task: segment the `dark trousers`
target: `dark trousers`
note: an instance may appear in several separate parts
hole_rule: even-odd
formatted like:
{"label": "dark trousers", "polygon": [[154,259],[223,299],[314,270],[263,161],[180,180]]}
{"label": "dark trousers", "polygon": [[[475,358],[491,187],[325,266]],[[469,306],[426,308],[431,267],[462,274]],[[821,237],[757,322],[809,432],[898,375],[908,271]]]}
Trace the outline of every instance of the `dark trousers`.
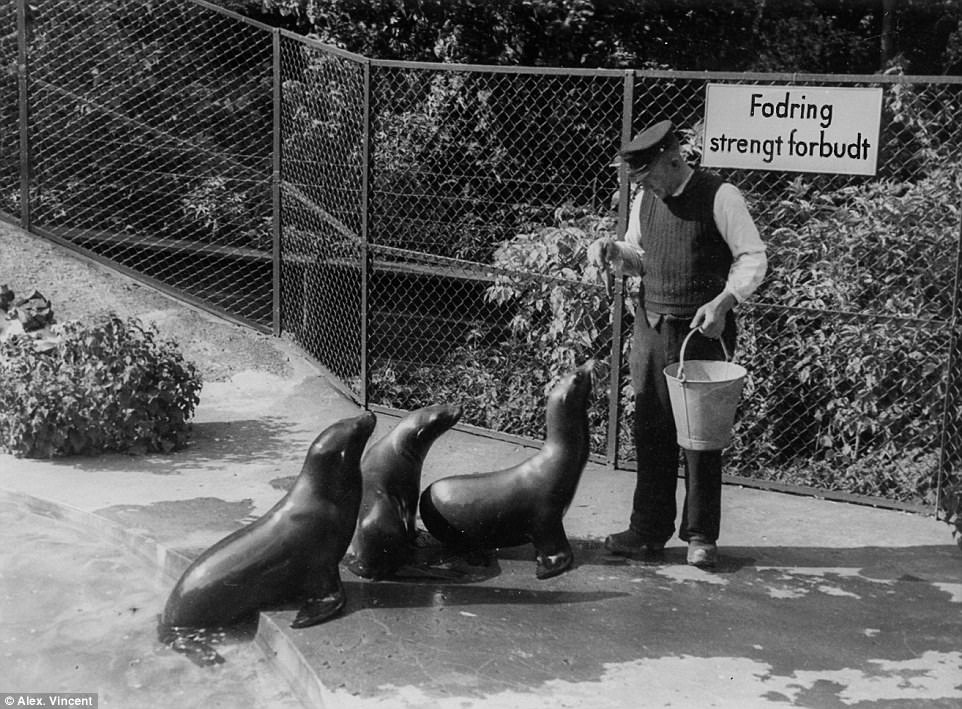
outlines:
{"label": "dark trousers", "polygon": [[[634,430],[638,467],[630,527],[650,541],[666,541],[673,535],[676,512],[675,495],[679,465],[679,450],[664,371],[665,367],[678,361],[683,340],[690,333],[690,319],[645,312],[640,307],[636,313],[631,353],[629,361],[635,398]],[[679,535],[684,542],[693,540],[714,543],[719,535],[721,499],[721,451],[685,451],[685,498]],[[724,360],[724,355],[720,342],[706,338],[699,333],[691,338],[685,352],[685,359]],[[722,336],[730,354],[734,352],[736,333],[734,315],[730,313]]]}

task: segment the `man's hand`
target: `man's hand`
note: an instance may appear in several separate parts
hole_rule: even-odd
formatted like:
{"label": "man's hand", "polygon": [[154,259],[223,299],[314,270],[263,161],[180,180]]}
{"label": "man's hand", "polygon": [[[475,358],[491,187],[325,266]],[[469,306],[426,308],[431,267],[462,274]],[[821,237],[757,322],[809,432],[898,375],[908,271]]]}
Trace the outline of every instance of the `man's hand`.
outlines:
{"label": "man's hand", "polygon": [[620,271],[623,267],[623,258],[619,247],[615,239],[608,237],[601,237],[590,244],[587,250],[587,258],[589,262],[597,267],[599,275],[603,280],[607,297],[611,298],[614,284],[613,268]]}
{"label": "man's hand", "polygon": [[622,266],[623,258],[618,243],[614,238],[608,237],[602,237],[597,239],[588,246],[587,253],[587,257],[588,261],[600,269],[610,269]]}
{"label": "man's hand", "polygon": [[691,323],[691,329],[697,328],[705,336],[712,339],[720,338],[724,329],[727,315],[737,301],[729,291],[724,291],[715,298],[701,307],[696,312]]}

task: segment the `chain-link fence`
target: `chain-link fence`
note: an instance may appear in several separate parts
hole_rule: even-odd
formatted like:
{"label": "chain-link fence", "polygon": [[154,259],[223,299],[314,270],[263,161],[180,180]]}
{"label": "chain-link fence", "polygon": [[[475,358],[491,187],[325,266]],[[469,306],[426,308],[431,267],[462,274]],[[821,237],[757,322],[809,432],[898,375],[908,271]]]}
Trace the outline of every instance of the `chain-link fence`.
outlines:
{"label": "chain-link fence", "polygon": [[[21,157],[20,142],[21,138],[20,113],[22,102],[20,98],[19,66],[21,61],[19,36],[22,30],[19,26],[17,8],[13,3],[3,3],[0,7],[0,51],[5,69],[0,79],[0,157],[0,193],[6,197],[18,195],[21,178]],[[4,198],[3,209],[19,221],[20,218],[19,199]]]}
{"label": "chain-link fence", "polygon": [[752,373],[729,458],[729,469],[739,476],[905,501],[935,501],[940,481],[958,486],[958,393],[957,336],[960,217],[959,162],[961,136],[956,128],[962,111],[962,81],[950,78],[913,80],[902,77],[723,75],[695,78],[652,72],[635,85],[634,99],[636,127],[654,118],[645,107],[668,103],[666,114],[681,126],[696,126],[704,112],[705,81],[763,85],[799,83],[806,86],[880,86],[884,93],[878,172],[874,178],[732,170],[723,175],[744,190],[769,248],[771,272],[751,307],[741,309],[741,358]]}
{"label": "chain-link fence", "polygon": [[465,422],[502,435],[539,440],[544,434],[544,395],[558,375],[587,358],[596,361],[597,398],[592,410],[593,455],[621,467],[633,466],[630,418],[634,413],[625,364],[633,307],[630,284],[615,284],[613,302],[584,258],[592,239],[624,230],[630,188],[611,162],[620,141],[655,119],[672,118],[696,158],[707,82],[883,87],[882,146],[876,178],[728,169],[722,175],[743,189],[769,248],[770,275],[752,304],[741,306],[739,359],[751,372],[728,459],[728,471],[737,477],[916,504],[934,504],[939,484],[959,485],[958,259],[960,236],[959,155],[962,81],[946,78],[719,74],[430,65],[367,59],[241,17],[199,0],[64,2],[64,0],[0,1],[0,52],[7,67],[0,89],[7,98],[0,116],[0,209],[22,224],[223,315],[292,338],[321,363],[365,406],[402,410],[439,402],[462,403]]}
{"label": "chain-link fence", "polygon": [[278,39],[279,68],[283,105],[279,149],[282,180],[281,301],[281,327],[347,385],[354,394],[363,398],[364,317],[368,287],[364,251],[367,145],[365,98],[367,65],[347,55],[327,51],[288,35]]}
{"label": "chain-link fence", "polygon": [[[896,77],[814,77],[606,71],[564,74],[374,62],[372,67],[375,144],[369,239],[377,271],[380,256],[397,267],[401,250],[423,266],[418,274],[384,280],[389,306],[371,310],[372,328],[368,342],[370,402],[403,408],[429,403],[434,396],[463,397],[469,404],[466,419],[485,428],[541,436],[539,403],[553,375],[575,361],[591,358],[618,363],[613,381],[606,363],[597,380],[609,389],[598,405],[594,452],[627,467],[633,463],[630,419],[634,414],[623,357],[633,303],[628,298],[626,320],[613,328],[596,281],[584,264],[584,247],[600,232],[616,230],[608,200],[616,192],[626,204],[627,189],[609,165],[621,138],[660,118],[671,118],[685,135],[686,147],[697,153],[706,82],[882,87],[886,97],[878,178],[730,170],[724,176],[742,188],[770,248],[771,274],[752,305],[740,308],[740,358],[752,374],[728,458],[728,471],[739,477],[908,502],[934,502],[940,475],[954,470],[958,388],[954,362],[960,200],[955,170],[959,147],[960,82],[932,79],[919,83]],[[477,261],[505,269],[490,272]]]}
{"label": "chain-link fence", "polygon": [[23,218],[34,228],[249,323],[267,326],[271,321],[272,227],[271,178],[272,132],[272,45],[264,30],[197,3],[163,0],[146,5],[135,2],[68,3],[52,0],[24,3],[28,31],[23,79],[26,83],[31,175],[28,199],[18,190],[3,192],[5,209],[25,208]]}
{"label": "chain-link fence", "polygon": [[[549,253],[540,232],[563,225],[560,213],[604,214],[617,175],[609,166],[621,133],[624,72],[521,72],[482,68],[465,70],[405,64],[372,66],[373,145],[370,238],[376,298],[371,302],[368,350],[370,402],[409,409],[439,399],[464,403],[463,421],[486,429],[543,438],[545,394],[558,374],[589,358],[596,360],[599,398],[593,411],[594,453],[606,453],[608,409],[605,392],[612,345],[607,303],[598,295],[598,283],[584,284],[574,273],[585,265],[581,229],[556,234]],[[570,318],[559,309],[574,307],[591,323],[590,331],[566,328]]]}

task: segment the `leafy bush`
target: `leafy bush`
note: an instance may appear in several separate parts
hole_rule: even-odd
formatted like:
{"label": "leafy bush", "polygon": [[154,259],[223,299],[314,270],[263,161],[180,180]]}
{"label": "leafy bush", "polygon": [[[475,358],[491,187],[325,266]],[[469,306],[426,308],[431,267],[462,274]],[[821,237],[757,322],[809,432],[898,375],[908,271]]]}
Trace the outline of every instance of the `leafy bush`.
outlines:
{"label": "leafy bush", "polygon": [[201,381],[192,363],[185,361],[173,342],[157,340],[157,330],[131,318],[124,321],[112,314],[90,325],[73,322],[53,327],[57,337],[53,348],[38,348],[35,340],[19,335],[0,343],[0,448],[19,457],[45,458],[112,451],[140,454],[159,451],[167,452],[185,446],[189,433],[188,423],[199,400]]}
{"label": "leafy bush", "polygon": [[371,398],[385,405],[409,410],[440,401],[455,401],[463,405],[462,422],[535,439],[544,434],[544,395],[550,384],[540,370],[531,368],[538,356],[519,342],[505,342],[495,346],[484,346],[479,332],[468,341],[453,351],[439,364],[406,366],[396,362],[383,362],[373,370],[370,384]]}
{"label": "leafy bush", "polygon": [[752,374],[745,395],[757,404],[742,411],[736,442],[728,454],[739,474],[899,500],[932,502],[942,443],[940,424],[946,400],[948,350],[944,324],[953,314],[955,255],[958,234],[957,169],[943,168],[917,183],[876,182],[825,193],[812,191],[801,179],[780,206],[776,222],[784,225],[769,236],[773,267],[760,296],[776,307],[759,308],[742,341],[742,360]]}
{"label": "leafy bush", "polygon": [[[502,275],[487,291],[487,298],[493,302],[514,307],[514,314],[509,327],[512,338],[528,351],[527,363],[536,381],[549,383],[589,358],[603,364],[610,359],[612,338],[609,300],[600,284],[601,279],[596,267],[588,262],[587,248],[597,237],[614,235],[615,221],[612,216],[601,216],[563,206],[555,214],[556,226],[542,226],[516,236],[498,247],[493,258],[496,266],[525,276]],[[607,420],[608,378],[596,371],[596,397],[589,415],[593,424],[602,424]],[[601,452],[605,448],[606,430],[605,425],[592,425],[592,450]],[[633,396],[629,386],[620,392],[623,409],[633,409]],[[623,338],[623,355],[627,354],[628,336]],[[542,397],[538,404],[543,407]]]}
{"label": "leafy bush", "polygon": [[221,176],[203,178],[181,198],[181,208],[187,222],[196,228],[195,236],[202,235],[207,243],[220,243],[269,251],[271,247],[271,227],[270,218],[257,215],[258,191]]}
{"label": "leafy bush", "polygon": [[[614,230],[613,219],[562,208],[555,213],[555,225],[538,225],[501,244],[492,259],[501,274],[486,292],[486,299],[512,314],[508,321],[478,328],[438,365],[407,365],[397,362],[375,363],[371,374],[370,397],[382,404],[408,409],[436,401],[457,400],[464,406],[463,422],[537,439],[544,435],[544,407],[547,394],[561,375],[590,358],[597,361],[595,394],[590,412],[593,452],[604,451],[607,414],[607,372],[602,370],[611,353],[610,307],[594,267],[587,263],[586,250],[591,241]],[[626,405],[631,405],[630,391],[622,392]]]}
{"label": "leafy bush", "polygon": [[[799,178],[776,208],[776,230],[766,232],[772,268],[754,307],[740,310],[739,360],[751,371],[733,445],[727,452],[730,473],[900,501],[932,502],[941,458],[955,461],[962,457],[962,442],[942,437],[941,422],[947,394],[962,371],[947,372],[948,346],[945,324],[953,313],[955,257],[958,223],[958,171],[946,166],[916,183],[881,181],[821,192]],[[558,212],[555,226],[536,226],[504,243],[495,251],[494,264],[504,272],[486,294],[509,314],[499,333],[477,332],[440,366],[394,367],[377,371],[375,391],[404,409],[415,399],[437,393],[466,402],[466,420],[490,428],[538,436],[544,391],[559,373],[590,356],[606,362],[611,340],[607,302],[584,252],[593,239],[614,229],[609,218]],[[619,442],[626,461],[634,457],[627,425]],[[630,385],[618,392],[626,415],[633,413]],[[603,443],[603,431],[595,430],[595,450]],[[592,420],[603,423],[606,415],[599,407]]]}
{"label": "leafy bush", "polygon": [[517,309],[509,327],[514,336],[537,347],[542,354],[538,362],[548,370],[558,373],[575,366],[595,353],[606,334],[609,306],[596,268],[587,261],[587,247],[598,237],[612,235],[614,219],[587,214],[569,214],[563,209],[555,216],[559,226],[541,227],[516,236],[499,247],[493,258],[496,266],[521,275],[502,274],[486,293],[489,300],[501,304],[515,303]]}

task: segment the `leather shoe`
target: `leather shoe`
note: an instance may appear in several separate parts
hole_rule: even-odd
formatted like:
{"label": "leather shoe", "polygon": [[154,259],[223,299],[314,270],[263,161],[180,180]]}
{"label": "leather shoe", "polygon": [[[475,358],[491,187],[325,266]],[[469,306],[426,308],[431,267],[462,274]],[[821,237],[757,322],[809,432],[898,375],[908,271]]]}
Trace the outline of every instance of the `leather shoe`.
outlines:
{"label": "leather shoe", "polygon": [[718,556],[717,547],[714,543],[703,542],[699,541],[690,541],[688,546],[687,559],[687,564],[702,568],[712,568],[716,566]]}
{"label": "leather shoe", "polygon": [[622,555],[645,554],[656,554],[664,551],[665,542],[651,541],[632,529],[627,530],[609,535],[604,542],[604,546],[609,552]]}

